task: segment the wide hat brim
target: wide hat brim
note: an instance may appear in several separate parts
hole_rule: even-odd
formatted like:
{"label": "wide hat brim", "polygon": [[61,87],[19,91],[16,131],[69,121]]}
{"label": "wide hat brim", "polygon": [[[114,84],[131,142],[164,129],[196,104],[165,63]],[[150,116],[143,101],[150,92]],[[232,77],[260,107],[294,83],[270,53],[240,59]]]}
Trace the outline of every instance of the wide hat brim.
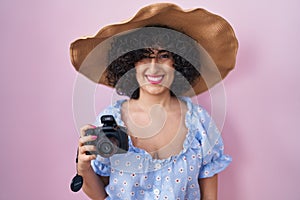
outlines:
{"label": "wide hat brim", "polygon": [[207,59],[203,61],[201,76],[196,81],[191,90],[184,95],[191,96],[197,95],[205,91],[226,77],[229,72],[233,69],[235,65],[238,46],[238,42],[232,27],[224,18],[200,8],[186,11],[173,4],[167,3],[157,3],[145,7],[139,10],[135,16],[128,20],[122,23],[110,25],[103,27],[95,36],[78,39],[71,44],[70,51],[71,61],[76,70],[94,82],[109,86],[105,76],[107,67],[110,63],[107,59],[108,52],[111,48],[112,38],[125,32],[139,28],[156,25],[166,26],[172,29],[185,34],[195,40],[201,48]]}

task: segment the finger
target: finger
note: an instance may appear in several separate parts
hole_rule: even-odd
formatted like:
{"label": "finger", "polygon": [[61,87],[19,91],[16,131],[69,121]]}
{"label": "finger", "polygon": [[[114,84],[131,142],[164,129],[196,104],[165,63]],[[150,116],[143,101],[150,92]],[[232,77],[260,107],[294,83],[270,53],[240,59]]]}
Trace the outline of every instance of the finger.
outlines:
{"label": "finger", "polygon": [[84,136],[79,139],[79,146],[81,147],[82,146],[87,142],[93,141],[97,139],[97,136],[93,135],[88,135],[90,136]]}
{"label": "finger", "polygon": [[82,154],[86,154],[87,151],[91,152],[92,151],[96,151],[96,147],[93,145],[85,145],[79,148],[79,153]]}
{"label": "finger", "polygon": [[80,133],[81,137],[85,136],[85,132],[86,130],[96,128],[96,126],[89,124],[87,125],[86,125],[80,128]]}
{"label": "finger", "polygon": [[96,159],[96,155],[92,154],[93,155],[88,155],[82,154],[79,158],[79,163],[84,162],[90,162],[92,160]]}

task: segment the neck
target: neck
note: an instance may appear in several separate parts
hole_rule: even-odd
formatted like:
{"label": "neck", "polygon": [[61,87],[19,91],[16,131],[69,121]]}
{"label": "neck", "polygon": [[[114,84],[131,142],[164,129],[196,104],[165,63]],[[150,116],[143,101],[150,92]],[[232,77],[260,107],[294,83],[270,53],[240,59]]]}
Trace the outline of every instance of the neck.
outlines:
{"label": "neck", "polygon": [[141,106],[142,106],[147,109],[151,109],[154,105],[158,105],[166,109],[170,108],[171,104],[171,100],[172,101],[174,97],[171,96],[169,92],[163,93],[164,94],[155,95],[144,93],[141,92],[139,98],[138,100],[137,98],[137,102],[139,102]]}

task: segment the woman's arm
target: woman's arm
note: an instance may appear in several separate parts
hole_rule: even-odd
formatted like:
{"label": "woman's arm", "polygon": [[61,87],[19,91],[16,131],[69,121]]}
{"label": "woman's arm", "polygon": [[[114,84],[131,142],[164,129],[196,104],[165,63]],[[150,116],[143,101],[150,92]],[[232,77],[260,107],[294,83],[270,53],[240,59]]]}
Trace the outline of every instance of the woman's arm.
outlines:
{"label": "woman's arm", "polygon": [[84,192],[90,199],[95,200],[102,200],[107,196],[105,190],[104,191],[105,184],[103,179],[105,179],[108,177],[101,177],[96,174],[91,167],[89,169],[84,172],[79,172],[77,173],[83,177],[83,188],[82,188]]}
{"label": "woman's arm", "polygon": [[201,200],[217,200],[218,184],[218,177],[216,173],[214,176],[207,178],[203,178],[199,179],[200,190],[201,194]]}
{"label": "woman's arm", "polygon": [[95,128],[96,127],[89,125],[87,125],[81,128],[81,137],[79,140],[79,146],[78,157],[77,170],[78,174],[82,176],[83,178],[83,190],[86,194],[88,196],[93,200],[103,200],[107,195],[104,188],[108,181],[108,177],[101,177],[95,173],[91,166],[91,160],[92,160],[96,159],[96,155],[87,155],[86,152],[89,151],[95,151],[95,146],[91,145],[84,145],[86,142],[95,140],[96,138],[95,136],[89,135],[90,136],[85,136],[85,132],[86,130],[91,128]]}

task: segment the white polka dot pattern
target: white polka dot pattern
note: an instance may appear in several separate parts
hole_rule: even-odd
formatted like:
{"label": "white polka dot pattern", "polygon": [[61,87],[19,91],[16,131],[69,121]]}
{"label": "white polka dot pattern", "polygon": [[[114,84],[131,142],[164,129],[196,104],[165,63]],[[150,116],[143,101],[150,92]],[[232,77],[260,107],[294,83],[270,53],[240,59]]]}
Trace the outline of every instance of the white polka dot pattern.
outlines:
{"label": "white polka dot pattern", "polygon": [[[139,199],[177,199],[181,200],[188,199],[200,199],[200,191],[198,183],[199,178],[210,177],[226,168],[231,161],[231,157],[223,154],[224,147],[221,135],[208,113],[203,108],[198,105],[193,104],[189,98],[180,98],[187,104],[188,110],[185,120],[188,131],[187,136],[183,145],[183,149],[179,154],[163,160],[154,159],[145,151],[134,146],[129,137],[129,151],[125,154],[116,154],[109,158],[103,158],[98,155],[97,159],[92,161],[92,167],[97,174],[110,177],[109,185],[105,188],[108,195],[107,200],[122,200],[126,199],[130,200]],[[126,100],[120,100],[102,112],[94,125],[100,126],[100,117],[105,114],[110,114],[114,116],[119,125],[124,126],[120,113],[121,105]]]}

